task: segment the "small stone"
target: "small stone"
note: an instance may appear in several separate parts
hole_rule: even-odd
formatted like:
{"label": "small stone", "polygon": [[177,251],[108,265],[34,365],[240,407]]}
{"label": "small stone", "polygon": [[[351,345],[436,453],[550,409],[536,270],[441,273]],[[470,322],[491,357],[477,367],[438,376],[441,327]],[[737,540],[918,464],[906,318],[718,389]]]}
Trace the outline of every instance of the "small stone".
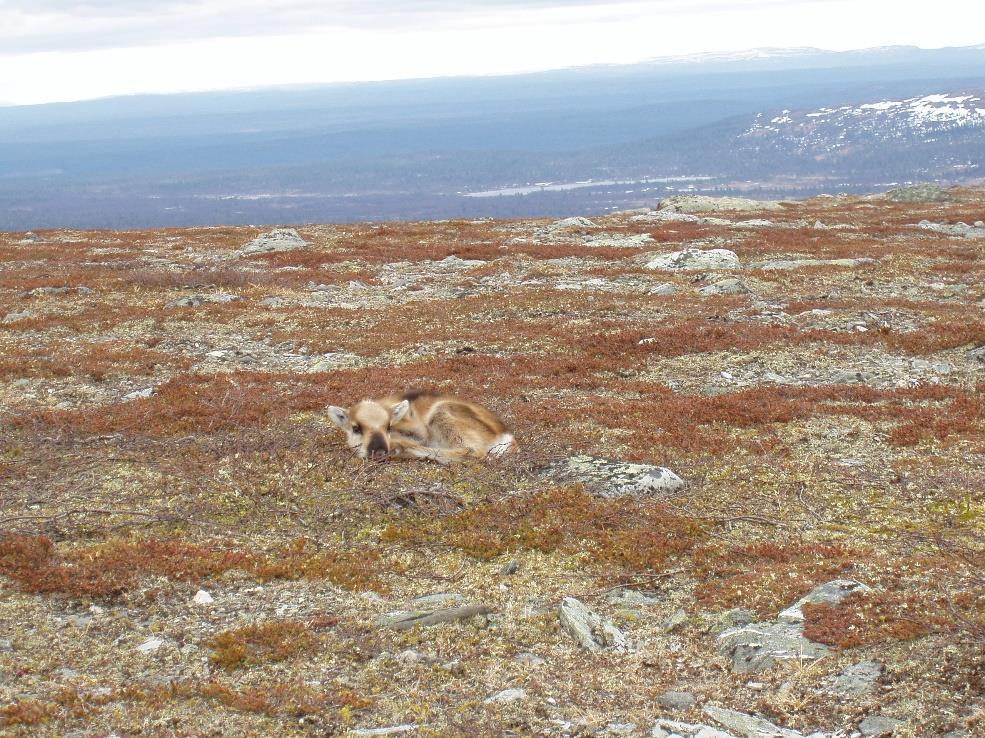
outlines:
{"label": "small stone", "polygon": [[877,681],[884,669],[881,663],[873,661],[863,661],[848,667],[830,680],[830,690],[837,694],[845,696],[853,696],[862,695],[873,691]]}
{"label": "small stone", "polygon": [[665,282],[650,288],[648,291],[648,295],[661,296],[672,296],[678,293],[678,289],[674,284]]}
{"label": "small stone", "polygon": [[482,703],[487,705],[494,704],[505,704],[521,700],[526,699],[527,695],[526,691],[522,688],[510,688],[499,692],[485,699]]}
{"label": "small stone", "polygon": [[681,628],[688,622],[689,618],[685,610],[679,609],[670,616],[664,623],[664,632],[671,633],[676,631]]}
{"label": "small stone", "polygon": [[691,692],[667,691],[656,698],[659,705],[667,709],[674,710],[688,710],[695,706],[697,701],[695,697]]}
{"label": "small stone", "polygon": [[615,605],[625,607],[631,607],[648,606],[658,604],[660,600],[633,589],[619,588],[609,592],[606,597],[609,602]]}
{"label": "small stone", "polygon": [[164,643],[163,639],[152,637],[146,640],[138,646],[136,648],[137,651],[143,653],[151,653],[159,649]]}
{"label": "small stone", "polygon": [[519,562],[515,559],[513,559],[508,562],[500,569],[499,574],[505,576],[512,575],[516,573],[519,569]]}
{"label": "small stone", "polygon": [[214,600],[210,593],[204,590],[200,589],[195,595],[192,600],[193,604],[202,605],[212,604]]}
{"label": "small stone", "polygon": [[865,738],[882,738],[893,735],[896,729],[903,721],[883,716],[875,715],[870,715],[863,719],[858,727],[860,731]]}
{"label": "small stone", "polygon": [[407,649],[397,654],[395,658],[399,662],[404,665],[414,665],[420,662],[424,659],[423,655],[419,652],[413,649]]}
{"label": "small stone", "polygon": [[754,622],[756,616],[752,610],[744,608],[734,608],[723,613],[722,618],[723,622],[727,623],[730,627],[747,625]]}
{"label": "small stone", "polygon": [[635,723],[610,723],[605,727],[604,732],[605,735],[631,735],[636,732],[637,727]]}
{"label": "small stone", "polygon": [[0,639],[0,652],[11,652],[14,650],[12,641],[8,639]]}
{"label": "small stone", "polygon": [[721,295],[731,295],[746,294],[751,291],[744,282],[737,278],[726,278],[713,283],[697,290],[697,293],[704,296]]}
{"label": "small stone", "polygon": [[55,673],[59,676],[66,679],[72,679],[77,678],[80,674],[77,670],[67,667],[62,667],[57,669]]}
{"label": "small stone", "polygon": [[855,370],[843,370],[838,372],[829,380],[831,384],[851,384],[866,383],[866,378],[862,372]]}
{"label": "small stone", "polygon": [[142,399],[149,399],[156,391],[154,387],[150,387],[144,389],[138,390],[128,393],[121,398],[121,401],[126,402]]}
{"label": "small stone", "polygon": [[369,738],[379,736],[388,736],[417,731],[418,726],[415,724],[403,724],[395,726],[374,728],[353,728],[346,732],[348,736]]}
{"label": "small stone", "polygon": [[285,299],[278,296],[269,296],[264,298],[260,302],[261,306],[273,308],[277,308],[285,306],[288,302]]}
{"label": "small stone", "polygon": [[527,652],[517,654],[517,656],[513,659],[517,662],[532,667],[540,666],[546,663],[545,659],[535,654]]}

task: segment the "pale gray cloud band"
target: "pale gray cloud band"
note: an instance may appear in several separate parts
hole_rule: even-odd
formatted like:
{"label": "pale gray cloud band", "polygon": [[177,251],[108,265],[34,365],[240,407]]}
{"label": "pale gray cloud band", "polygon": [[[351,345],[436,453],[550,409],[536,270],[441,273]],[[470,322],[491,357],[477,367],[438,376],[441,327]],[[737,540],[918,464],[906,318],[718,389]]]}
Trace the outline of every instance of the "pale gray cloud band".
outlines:
{"label": "pale gray cloud band", "polygon": [[596,7],[607,14],[650,13],[690,13],[748,6],[787,5],[834,0],[618,0],[607,2],[603,0],[425,0],[417,3],[401,0],[113,0],[0,0],[0,53],[22,53],[130,47],[211,38],[293,34],[322,26],[380,30],[401,30],[426,28],[511,11]]}

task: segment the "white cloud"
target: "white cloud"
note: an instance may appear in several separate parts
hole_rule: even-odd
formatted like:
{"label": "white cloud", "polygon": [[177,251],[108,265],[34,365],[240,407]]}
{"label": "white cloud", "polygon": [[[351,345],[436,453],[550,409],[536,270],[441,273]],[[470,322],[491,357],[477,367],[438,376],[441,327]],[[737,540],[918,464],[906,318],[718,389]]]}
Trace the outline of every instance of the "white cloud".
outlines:
{"label": "white cloud", "polygon": [[600,3],[595,0],[432,0],[426,3],[293,0],[134,0],[0,0],[0,100],[22,103],[90,98],[105,95],[468,74],[497,74],[598,63],[626,63],[665,55],[712,51],[732,51],[761,46],[810,46],[839,49],[895,44],[937,46],[974,44],[984,40],[985,10],[961,0],[938,0],[931,15],[924,6],[888,0],[662,0]]}

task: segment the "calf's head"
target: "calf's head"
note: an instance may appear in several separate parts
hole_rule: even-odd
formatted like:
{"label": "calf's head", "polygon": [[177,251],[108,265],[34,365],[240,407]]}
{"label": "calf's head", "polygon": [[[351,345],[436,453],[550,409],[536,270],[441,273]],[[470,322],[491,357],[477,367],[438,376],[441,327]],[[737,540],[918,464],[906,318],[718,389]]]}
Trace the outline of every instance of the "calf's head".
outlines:
{"label": "calf's head", "polygon": [[409,402],[405,400],[390,408],[378,402],[370,400],[364,400],[347,409],[332,405],[328,409],[328,414],[333,423],[345,432],[347,445],[356,452],[359,458],[382,457],[391,453],[390,427],[401,420],[409,411]]}

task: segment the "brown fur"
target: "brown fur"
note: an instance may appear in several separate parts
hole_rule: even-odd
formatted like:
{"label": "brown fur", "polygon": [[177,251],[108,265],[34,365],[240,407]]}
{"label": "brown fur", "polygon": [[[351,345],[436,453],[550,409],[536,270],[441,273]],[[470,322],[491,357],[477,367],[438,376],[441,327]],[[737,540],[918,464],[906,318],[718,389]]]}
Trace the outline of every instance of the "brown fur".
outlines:
{"label": "brown fur", "polygon": [[479,458],[502,455],[516,448],[515,441],[503,422],[493,413],[480,405],[453,397],[420,391],[410,391],[400,395],[391,395],[375,400],[363,400],[347,410],[334,406],[328,408],[332,421],[346,433],[347,443],[360,457],[400,455],[429,459],[445,463],[470,457]]}

